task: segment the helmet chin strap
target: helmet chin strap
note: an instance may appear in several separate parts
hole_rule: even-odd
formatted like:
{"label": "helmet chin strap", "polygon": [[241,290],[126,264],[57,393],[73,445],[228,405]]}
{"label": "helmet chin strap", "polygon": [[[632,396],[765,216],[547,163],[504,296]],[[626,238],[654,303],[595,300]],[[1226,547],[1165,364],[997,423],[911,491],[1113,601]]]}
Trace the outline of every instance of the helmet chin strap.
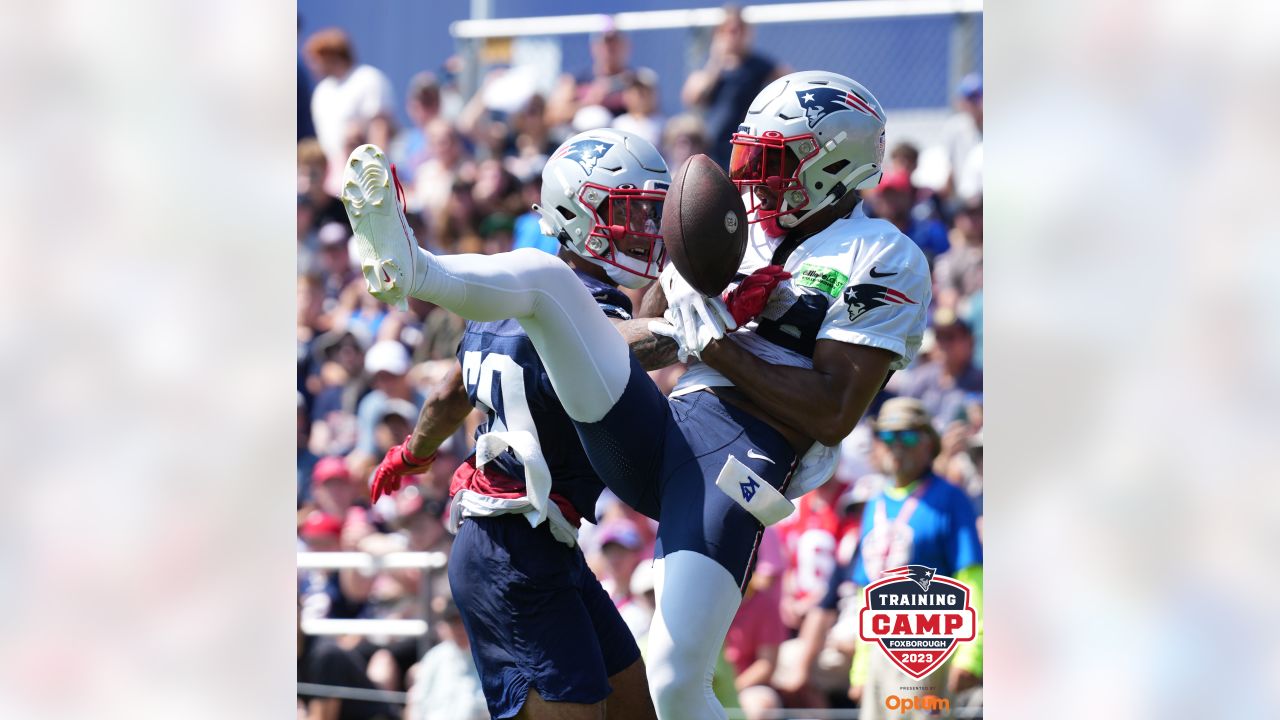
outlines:
{"label": "helmet chin strap", "polygon": [[[798,215],[792,213],[779,216],[778,221],[779,226],[788,229],[793,229],[805,220],[824,208],[834,203],[844,193],[839,193],[831,192],[826,195],[821,202],[812,208],[808,208],[802,213]],[[786,222],[787,219],[793,219],[790,223]]]}
{"label": "helmet chin strap", "polygon": [[[878,182],[881,170],[877,168],[868,175],[855,183],[851,181],[855,173],[851,173],[833,186],[832,190],[825,195],[820,203],[811,208],[806,208],[804,212],[798,215],[794,214],[780,215],[778,219],[779,226],[788,229],[793,229],[805,220],[824,208],[836,203],[848,193],[851,186],[857,189],[865,189],[875,186]],[[788,218],[793,220],[789,223],[783,221]],[[785,208],[785,199],[782,207]]]}
{"label": "helmet chin strap", "polygon": [[592,261],[603,267],[607,275],[616,283],[629,289],[637,289],[642,288],[651,282],[651,278],[646,278],[632,271],[620,266],[602,261],[595,258],[591,258]]}

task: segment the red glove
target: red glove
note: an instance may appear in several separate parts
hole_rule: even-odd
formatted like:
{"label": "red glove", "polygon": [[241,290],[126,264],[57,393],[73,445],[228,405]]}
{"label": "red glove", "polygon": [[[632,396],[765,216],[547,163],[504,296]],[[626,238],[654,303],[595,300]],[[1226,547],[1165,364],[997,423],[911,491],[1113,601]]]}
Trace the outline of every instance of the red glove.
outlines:
{"label": "red glove", "polygon": [[374,472],[370,498],[375,504],[382,495],[391,495],[400,489],[403,477],[427,472],[435,460],[437,455],[434,451],[425,458],[419,458],[413,455],[408,448],[412,436],[408,436],[403,443],[391,448]]}
{"label": "red glove", "polygon": [[722,298],[740,328],[758,316],[766,306],[770,295],[779,283],[792,277],[791,273],[784,271],[781,265],[770,265],[759,269],[747,277],[735,288]]}

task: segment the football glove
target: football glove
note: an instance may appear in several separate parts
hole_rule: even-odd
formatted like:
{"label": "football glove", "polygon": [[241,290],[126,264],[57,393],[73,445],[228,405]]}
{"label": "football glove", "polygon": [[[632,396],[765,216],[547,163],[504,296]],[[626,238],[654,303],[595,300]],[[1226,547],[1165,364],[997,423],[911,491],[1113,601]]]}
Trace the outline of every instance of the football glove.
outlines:
{"label": "football glove", "polygon": [[682,362],[690,356],[699,357],[701,351],[713,340],[722,338],[726,332],[738,328],[721,298],[708,298],[692,287],[679,273],[672,264],[668,264],[661,273],[659,281],[668,305],[663,322],[650,322],[650,330],[656,334],[671,337],[677,341]]}
{"label": "football glove", "polygon": [[768,265],[757,270],[747,277],[735,288],[724,295],[724,301],[737,326],[743,326],[755,319],[764,309],[773,291],[779,283],[793,276],[779,265]]}
{"label": "football glove", "polygon": [[374,471],[370,498],[372,503],[376,503],[381,496],[393,494],[400,489],[404,477],[428,472],[438,455],[434,451],[425,458],[418,458],[409,451],[410,435],[399,445],[392,447]]}
{"label": "football glove", "polygon": [[701,352],[713,341],[724,337],[726,333],[736,328],[733,318],[722,300],[718,298],[705,299],[692,311],[682,312],[669,307],[662,321],[650,321],[649,330],[656,335],[672,338],[677,343],[677,356],[679,361],[684,362],[691,356],[700,359]]}

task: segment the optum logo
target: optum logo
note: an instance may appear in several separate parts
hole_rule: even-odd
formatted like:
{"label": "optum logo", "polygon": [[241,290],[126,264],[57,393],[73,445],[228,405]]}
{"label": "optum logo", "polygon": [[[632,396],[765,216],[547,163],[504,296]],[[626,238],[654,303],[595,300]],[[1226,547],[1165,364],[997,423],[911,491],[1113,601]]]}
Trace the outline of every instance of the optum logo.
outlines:
{"label": "optum logo", "polygon": [[902,714],[916,710],[950,712],[950,703],[948,699],[930,695],[910,697],[900,697],[896,695],[890,695],[885,698],[885,707],[889,710],[897,710]]}

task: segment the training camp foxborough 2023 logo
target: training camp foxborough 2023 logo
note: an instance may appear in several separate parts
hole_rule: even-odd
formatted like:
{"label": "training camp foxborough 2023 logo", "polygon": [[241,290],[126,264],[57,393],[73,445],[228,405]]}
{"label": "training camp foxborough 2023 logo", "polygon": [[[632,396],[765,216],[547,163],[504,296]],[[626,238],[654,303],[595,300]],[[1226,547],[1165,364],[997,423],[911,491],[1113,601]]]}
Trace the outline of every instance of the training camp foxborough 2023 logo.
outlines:
{"label": "training camp foxborough 2023 logo", "polygon": [[613,147],[613,143],[592,139],[586,139],[574,143],[562,149],[555,158],[563,158],[575,161],[582,167],[587,175],[591,175],[599,160],[603,156]]}
{"label": "training camp foxborough 2023 logo", "polygon": [[860,637],[867,642],[876,642],[901,670],[917,680],[934,671],[952,655],[959,643],[971,641],[976,637],[976,613],[970,603],[970,589],[953,578],[937,575],[935,569],[920,565],[908,565],[885,571],[879,580],[869,585],[864,592],[865,605],[860,612]]}

